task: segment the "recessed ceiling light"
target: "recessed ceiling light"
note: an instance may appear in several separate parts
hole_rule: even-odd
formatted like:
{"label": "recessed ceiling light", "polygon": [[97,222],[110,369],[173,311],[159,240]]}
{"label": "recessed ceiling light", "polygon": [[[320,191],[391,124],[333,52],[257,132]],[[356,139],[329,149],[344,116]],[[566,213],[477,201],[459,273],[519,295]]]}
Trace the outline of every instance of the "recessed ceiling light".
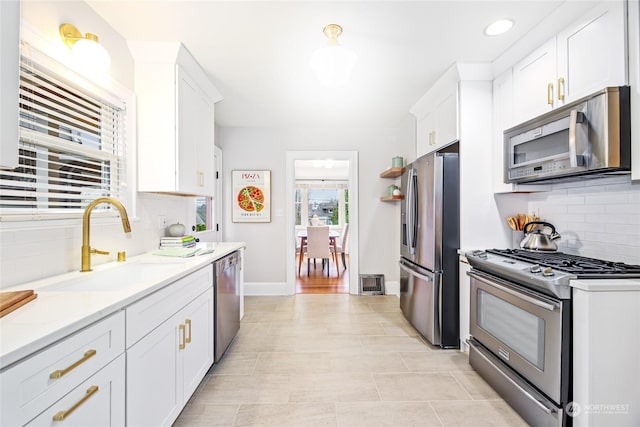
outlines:
{"label": "recessed ceiling light", "polygon": [[506,32],[511,29],[514,23],[513,20],[504,18],[506,19],[501,19],[494,22],[486,27],[483,33],[488,36],[495,36],[500,35]]}

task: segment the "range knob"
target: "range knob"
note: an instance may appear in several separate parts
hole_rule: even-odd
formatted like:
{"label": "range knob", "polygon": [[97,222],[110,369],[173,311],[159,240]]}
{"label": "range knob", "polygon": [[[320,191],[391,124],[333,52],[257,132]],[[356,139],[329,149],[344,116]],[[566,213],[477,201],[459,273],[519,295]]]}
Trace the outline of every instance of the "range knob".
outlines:
{"label": "range knob", "polygon": [[487,254],[484,250],[474,250],[472,253],[472,255],[476,256],[482,259],[487,259],[488,255]]}
{"label": "range knob", "polygon": [[540,265],[536,264],[535,264],[530,267],[530,272],[536,274],[541,272],[542,270]]}
{"label": "range knob", "polygon": [[547,276],[547,277],[556,275],[551,267],[548,267],[543,270],[543,276]]}

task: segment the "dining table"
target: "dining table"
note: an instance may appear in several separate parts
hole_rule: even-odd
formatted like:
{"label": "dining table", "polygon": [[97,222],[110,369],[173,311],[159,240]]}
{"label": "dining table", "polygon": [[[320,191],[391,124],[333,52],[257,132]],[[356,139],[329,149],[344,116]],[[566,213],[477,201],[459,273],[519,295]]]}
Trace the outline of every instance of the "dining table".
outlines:
{"label": "dining table", "polygon": [[[329,229],[329,243],[333,248],[334,253],[337,254],[336,240],[341,234],[337,231]],[[300,248],[304,248],[307,238],[307,229],[302,229],[304,230],[299,230],[296,234],[296,238],[300,238]],[[302,251],[299,258],[299,267],[298,272],[300,272],[301,267],[302,263],[303,253]]]}

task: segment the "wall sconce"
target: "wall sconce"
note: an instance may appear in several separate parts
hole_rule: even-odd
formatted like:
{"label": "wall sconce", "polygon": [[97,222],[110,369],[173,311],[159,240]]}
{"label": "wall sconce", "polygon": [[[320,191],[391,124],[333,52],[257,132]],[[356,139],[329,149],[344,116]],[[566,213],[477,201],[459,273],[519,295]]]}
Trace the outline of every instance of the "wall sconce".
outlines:
{"label": "wall sconce", "polygon": [[63,41],[71,50],[75,60],[84,67],[89,67],[94,70],[99,71],[105,71],[109,68],[110,62],[110,56],[106,49],[98,42],[98,36],[91,33],[82,34],[74,25],[64,23],[59,28],[60,36]]}
{"label": "wall sconce", "polygon": [[342,32],[342,28],[336,24],[330,24],[324,27],[323,32],[328,39],[326,46],[315,51],[310,58],[310,64],[318,79],[327,87],[337,87],[346,83],[357,60],[357,55],[350,50],[338,44],[338,38]]}

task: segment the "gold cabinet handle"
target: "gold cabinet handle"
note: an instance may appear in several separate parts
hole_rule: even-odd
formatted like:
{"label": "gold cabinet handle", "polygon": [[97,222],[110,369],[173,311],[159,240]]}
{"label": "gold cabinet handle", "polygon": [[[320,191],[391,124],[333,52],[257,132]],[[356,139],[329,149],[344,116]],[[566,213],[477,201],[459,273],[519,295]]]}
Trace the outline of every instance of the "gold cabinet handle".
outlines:
{"label": "gold cabinet handle", "polygon": [[179,325],[180,337],[179,349],[184,351],[185,347],[185,340],[186,342],[185,335],[185,325],[181,324]]}
{"label": "gold cabinet handle", "polygon": [[559,77],[557,81],[558,86],[557,90],[557,94],[558,100],[562,100],[561,101],[565,99],[564,89],[564,85],[565,81],[563,77]]}
{"label": "gold cabinet handle", "polygon": [[97,350],[91,349],[84,353],[83,357],[71,365],[64,369],[55,371],[50,374],[50,379],[56,379],[60,378],[74,369],[98,353],[95,351]]}
{"label": "gold cabinet handle", "polygon": [[192,332],[191,334],[192,328],[192,323],[190,319],[186,319],[185,322],[186,326],[188,327],[186,339],[185,338],[185,343],[191,343],[191,338]]}
{"label": "gold cabinet handle", "polygon": [[553,83],[549,83],[547,89],[547,101],[549,105],[553,105]]}
{"label": "gold cabinet handle", "polygon": [[435,131],[430,131],[429,133],[429,137],[428,144],[430,145],[434,145],[435,143]]}
{"label": "gold cabinet handle", "polygon": [[53,416],[53,421],[62,421],[72,413],[86,401],[94,394],[99,390],[99,386],[93,385],[88,388],[84,397],[83,397],[70,408],[65,411],[60,411]]}

